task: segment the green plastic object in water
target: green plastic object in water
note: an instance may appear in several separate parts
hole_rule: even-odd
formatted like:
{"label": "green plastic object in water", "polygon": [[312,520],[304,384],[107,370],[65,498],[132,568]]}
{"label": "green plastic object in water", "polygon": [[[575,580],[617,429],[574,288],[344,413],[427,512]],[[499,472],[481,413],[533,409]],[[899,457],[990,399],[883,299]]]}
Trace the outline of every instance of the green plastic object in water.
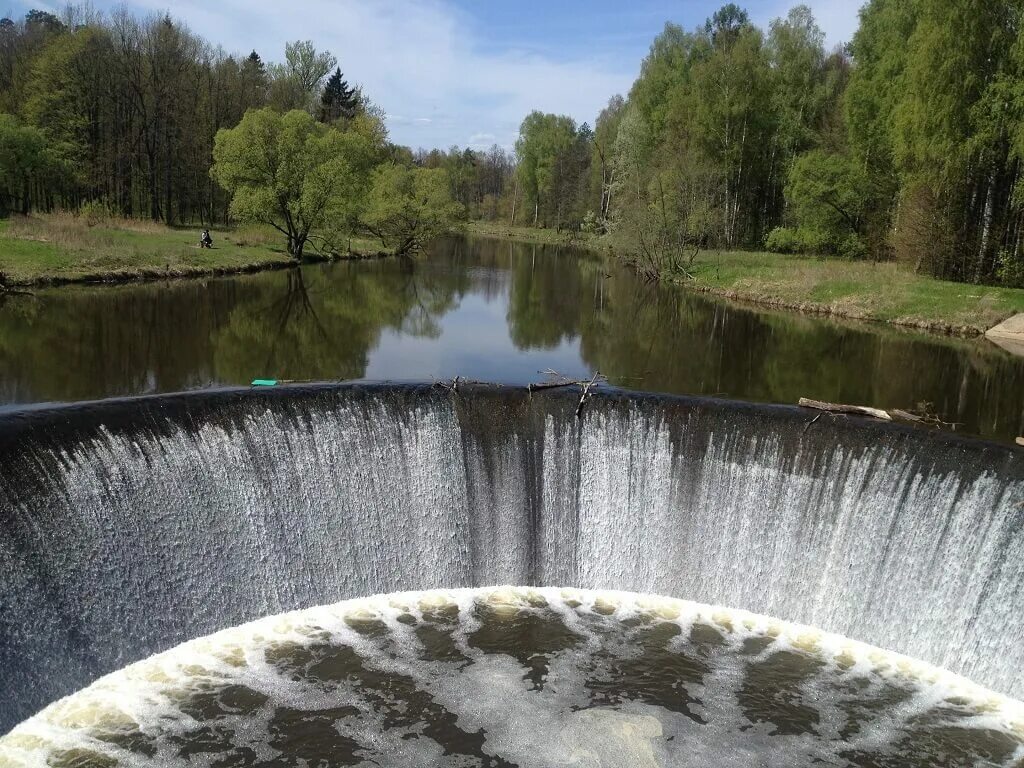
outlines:
{"label": "green plastic object in water", "polygon": [[264,379],[254,379],[251,384],[252,387],[271,387],[276,386],[278,382],[276,380]]}

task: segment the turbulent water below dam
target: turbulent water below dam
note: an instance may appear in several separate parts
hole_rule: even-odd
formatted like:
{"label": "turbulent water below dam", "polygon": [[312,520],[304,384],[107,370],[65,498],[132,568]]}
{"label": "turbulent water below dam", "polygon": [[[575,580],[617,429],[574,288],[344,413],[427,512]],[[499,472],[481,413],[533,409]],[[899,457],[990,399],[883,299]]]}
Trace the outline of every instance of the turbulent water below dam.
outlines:
{"label": "turbulent water below dam", "polygon": [[528,392],[497,387],[333,386],[192,394],[19,411],[0,417],[0,711],[0,732],[106,674],[183,642],[265,616],[378,593],[510,583],[656,593],[777,616],[923,660],[1013,698],[1024,697],[1024,645],[1020,641],[1024,601],[1024,456],[1010,447],[799,411],[693,399],[597,394],[579,408],[579,391]]}
{"label": "turbulent water below dam", "polygon": [[574,590],[501,588],[396,594],[275,616],[191,642],[105,677],[86,690],[54,704],[0,740],[0,765],[106,766],[387,766],[415,768],[451,766],[616,768],[782,766],[838,766],[876,768],[881,766],[1010,767],[1024,760],[1024,707],[941,670],[836,636],[752,614],[652,596]]}

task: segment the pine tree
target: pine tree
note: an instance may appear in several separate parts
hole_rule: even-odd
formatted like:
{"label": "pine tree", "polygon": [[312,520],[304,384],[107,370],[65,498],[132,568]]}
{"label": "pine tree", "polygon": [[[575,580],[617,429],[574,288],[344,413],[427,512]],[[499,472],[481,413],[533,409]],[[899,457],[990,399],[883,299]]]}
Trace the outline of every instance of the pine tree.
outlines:
{"label": "pine tree", "polygon": [[269,85],[269,80],[266,66],[257,52],[254,50],[242,61],[241,70],[242,97],[245,108],[261,107],[266,103]]}
{"label": "pine tree", "polygon": [[324,123],[330,123],[341,118],[349,119],[355,116],[359,110],[360,105],[358,96],[355,88],[350,87],[343,77],[342,71],[338,67],[331,76],[325,86],[321,98],[320,121]]}

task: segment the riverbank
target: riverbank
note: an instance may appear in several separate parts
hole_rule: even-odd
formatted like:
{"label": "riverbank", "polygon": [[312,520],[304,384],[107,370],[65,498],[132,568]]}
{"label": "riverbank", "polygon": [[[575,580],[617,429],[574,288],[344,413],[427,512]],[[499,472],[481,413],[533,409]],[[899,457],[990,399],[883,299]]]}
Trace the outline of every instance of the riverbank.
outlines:
{"label": "riverbank", "polygon": [[[880,322],[950,335],[977,336],[1024,309],[1024,290],[948,282],[914,274],[893,263],[865,262],[761,252],[721,251],[701,251],[693,266],[694,279],[672,279],[687,289],[769,307],[815,314]],[[477,222],[469,225],[469,233],[531,243],[575,246],[602,253],[616,254],[615,244],[604,238],[579,235]]]}
{"label": "riverbank", "polygon": [[[30,286],[104,282],[115,283],[159,279],[237,274],[290,267],[295,263],[285,251],[282,235],[269,228],[212,229],[213,249],[198,248],[200,227],[174,228],[147,221],[111,221],[91,226],[81,219],[69,216],[34,216],[29,218],[0,221],[0,269],[10,286]],[[390,255],[379,241],[360,239],[352,241],[352,253],[339,258],[372,258]],[[327,261],[333,257],[307,253],[308,261]]]}

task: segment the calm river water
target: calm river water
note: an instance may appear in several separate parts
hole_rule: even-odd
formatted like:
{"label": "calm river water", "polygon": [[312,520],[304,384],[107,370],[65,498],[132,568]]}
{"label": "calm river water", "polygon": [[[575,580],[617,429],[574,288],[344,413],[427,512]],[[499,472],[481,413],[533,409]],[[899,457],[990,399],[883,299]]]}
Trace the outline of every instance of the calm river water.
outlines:
{"label": "calm river water", "polygon": [[805,397],[889,408],[926,409],[960,425],[958,431],[1006,440],[1024,433],[1024,361],[982,340],[959,340],[906,332],[879,325],[844,323],[786,313],[766,312],[702,297],[673,287],[647,284],[607,259],[560,249],[479,239],[442,241],[414,265],[393,260],[342,263],[238,277],[113,287],[67,287],[37,292],[36,298],[13,297],[0,304],[0,401],[5,404],[76,400],[247,383],[258,376],[282,379],[420,379],[461,377],[511,383],[539,382],[548,369],[579,378],[601,371],[615,385],[643,390],[786,403]]}

